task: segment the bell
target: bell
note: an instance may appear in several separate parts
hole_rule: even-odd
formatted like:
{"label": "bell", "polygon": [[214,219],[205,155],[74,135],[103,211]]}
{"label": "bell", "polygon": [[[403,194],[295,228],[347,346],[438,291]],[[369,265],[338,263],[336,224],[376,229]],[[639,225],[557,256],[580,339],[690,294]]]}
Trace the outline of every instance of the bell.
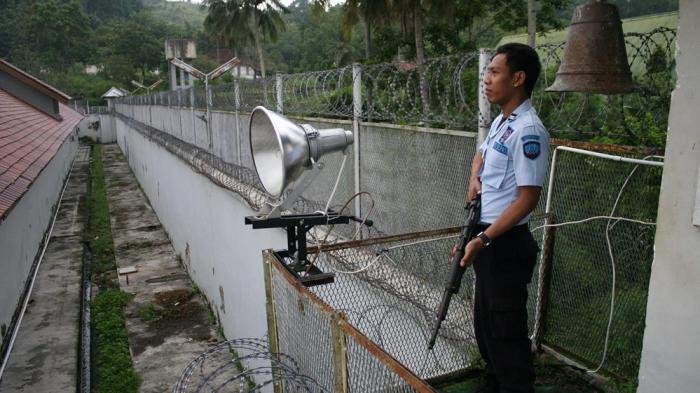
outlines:
{"label": "bell", "polygon": [[551,92],[583,92],[603,94],[618,94],[631,92],[635,90],[636,86],[632,79],[627,57],[621,22],[616,5],[601,1],[592,0],[586,4],[577,7],[574,12],[567,36],[563,59],[557,73],[554,83],[544,91]]}

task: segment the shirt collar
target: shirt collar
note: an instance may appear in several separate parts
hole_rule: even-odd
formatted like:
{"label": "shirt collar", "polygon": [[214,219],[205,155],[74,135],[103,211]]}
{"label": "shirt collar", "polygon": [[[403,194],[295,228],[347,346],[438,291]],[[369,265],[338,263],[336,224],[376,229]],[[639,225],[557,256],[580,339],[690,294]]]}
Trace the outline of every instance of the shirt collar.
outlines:
{"label": "shirt collar", "polygon": [[507,120],[510,122],[514,121],[518,116],[530,110],[532,107],[531,99],[529,98],[528,98],[519,105],[511,114],[508,118]]}

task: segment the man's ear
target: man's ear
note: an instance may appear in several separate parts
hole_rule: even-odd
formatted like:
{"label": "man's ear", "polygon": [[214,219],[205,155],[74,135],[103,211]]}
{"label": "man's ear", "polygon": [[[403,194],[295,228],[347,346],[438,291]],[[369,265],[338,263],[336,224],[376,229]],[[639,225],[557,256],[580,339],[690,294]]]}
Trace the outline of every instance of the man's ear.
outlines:
{"label": "man's ear", "polygon": [[516,71],[513,75],[513,86],[517,88],[524,85],[526,78],[526,73],[523,71]]}

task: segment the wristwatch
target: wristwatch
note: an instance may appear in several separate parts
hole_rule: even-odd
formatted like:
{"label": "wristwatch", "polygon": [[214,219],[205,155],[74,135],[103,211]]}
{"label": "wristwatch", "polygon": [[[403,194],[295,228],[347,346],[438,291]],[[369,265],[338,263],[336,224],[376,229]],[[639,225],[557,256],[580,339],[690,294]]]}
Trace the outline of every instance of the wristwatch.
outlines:
{"label": "wristwatch", "polygon": [[484,245],[484,247],[488,247],[491,243],[491,239],[482,231],[475,236],[480,239],[481,239]]}

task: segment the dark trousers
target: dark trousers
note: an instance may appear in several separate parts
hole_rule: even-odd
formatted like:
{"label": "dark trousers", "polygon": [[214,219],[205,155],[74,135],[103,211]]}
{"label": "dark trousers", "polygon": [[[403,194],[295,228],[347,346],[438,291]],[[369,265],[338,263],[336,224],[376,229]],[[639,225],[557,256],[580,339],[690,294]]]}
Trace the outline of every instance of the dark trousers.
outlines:
{"label": "dark trousers", "polygon": [[[487,364],[487,377],[497,388],[493,392],[508,393],[532,393],[534,389],[534,371],[530,339],[528,335],[527,295],[527,285],[530,281],[539,249],[527,225],[517,226],[495,239],[490,246],[483,249],[476,258],[474,264],[476,283],[474,317],[474,330],[480,354]],[[488,226],[482,226],[481,231]]]}

